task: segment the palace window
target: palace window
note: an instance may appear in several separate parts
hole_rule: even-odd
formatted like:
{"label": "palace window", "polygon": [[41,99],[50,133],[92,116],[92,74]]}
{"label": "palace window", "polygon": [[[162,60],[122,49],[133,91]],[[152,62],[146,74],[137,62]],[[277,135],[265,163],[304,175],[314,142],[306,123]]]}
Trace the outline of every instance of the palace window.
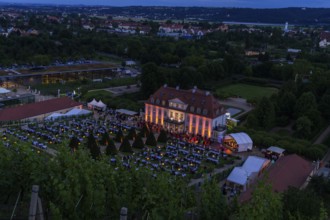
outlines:
{"label": "palace window", "polygon": [[190,109],[191,112],[194,112],[194,106],[191,106]]}
{"label": "palace window", "polygon": [[207,111],[208,113],[207,109],[203,109],[203,115],[207,115]]}

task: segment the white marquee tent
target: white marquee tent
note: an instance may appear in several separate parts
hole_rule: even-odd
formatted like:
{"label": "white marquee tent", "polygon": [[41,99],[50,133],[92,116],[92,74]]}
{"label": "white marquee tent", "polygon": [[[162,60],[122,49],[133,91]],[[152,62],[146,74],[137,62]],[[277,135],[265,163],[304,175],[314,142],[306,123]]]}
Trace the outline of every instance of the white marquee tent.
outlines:
{"label": "white marquee tent", "polygon": [[241,133],[232,133],[228,135],[225,136],[225,141],[233,138],[237,145],[237,151],[240,152],[246,151],[248,150],[252,150],[253,145],[253,141],[252,140],[249,136],[249,135],[243,132],[239,132]]}
{"label": "white marquee tent", "polygon": [[64,114],[58,113],[54,113],[50,115],[45,118],[47,120],[51,120],[63,117],[67,117],[78,116],[82,115],[91,114],[92,112],[88,110],[75,108],[69,111]]}
{"label": "white marquee tent", "polygon": [[280,148],[276,146],[272,146],[268,148],[267,151],[273,152],[279,155],[282,155],[284,153],[285,149]]}
{"label": "white marquee tent", "polygon": [[92,101],[87,104],[88,108],[92,109],[96,106],[98,102],[94,99]]}
{"label": "white marquee tent", "polygon": [[253,180],[263,169],[269,165],[270,161],[267,159],[255,156],[249,156],[242,166],[240,167],[235,167],[228,177],[227,180],[229,182],[242,186],[245,191],[247,189],[246,188],[249,183],[249,181]]}
{"label": "white marquee tent", "polygon": [[0,87],[0,94],[4,94],[12,92],[10,90]]}
{"label": "white marquee tent", "polygon": [[97,108],[103,111],[105,110],[107,106],[105,105],[107,104],[105,104],[100,100],[96,105]]}
{"label": "white marquee tent", "polygon": [[92,109],[96,108],[94,109],[98,109],[104,111],[106,108],[107,107],[106,104],[105,104],[100,100],[101,101],[96,101],[94,98],[92,101],[88,103],[88,108]]}
{"label": "white marquee tent", "polygon": [[123,114],[127,115],[132,116],[140,114],[137,112],[125,109],[117,109],[116,112],[122,114]]}

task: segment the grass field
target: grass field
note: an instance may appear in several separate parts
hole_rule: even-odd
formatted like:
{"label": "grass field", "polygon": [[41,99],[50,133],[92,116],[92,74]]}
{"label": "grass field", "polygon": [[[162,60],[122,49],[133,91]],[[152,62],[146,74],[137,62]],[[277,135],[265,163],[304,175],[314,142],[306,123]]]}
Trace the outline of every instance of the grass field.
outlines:
{"label": "grass field", "polygon": [[236,96],[244,98],[249,100],[252,99],[258,99],[262,97],[270,97],[270,96],[278,91],[278,89],[271,87],[264,87],[252,85],[244,84],[234,84],[220,88],[216,90],[216,95],[220,97],[227,97]]}

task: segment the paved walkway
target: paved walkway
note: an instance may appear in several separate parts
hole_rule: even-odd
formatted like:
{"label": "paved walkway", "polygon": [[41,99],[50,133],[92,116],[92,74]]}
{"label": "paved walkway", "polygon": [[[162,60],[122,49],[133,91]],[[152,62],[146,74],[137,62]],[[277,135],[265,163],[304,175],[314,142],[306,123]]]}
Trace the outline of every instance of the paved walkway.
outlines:
{"label": "paved walkway", "polygon": [[254,108],[251,104],[247,103],[245,99],[239,98],[230,98],[223,100],[219,100],[220,103],[227,106],[236,108],[244,110],[242,112],[235,116],[235,118],[236,118],[241,115],[246,113],[254,109]]}
{"label": "paved walkway", "polygon": [[[322,144],[325,140],[330,134],[330,124],[322,133],[315,141],[314,144]],[[322,161],[322,164],[327,164],[325,163],[330,162],[330,149],[329,149],[321,161]]]}
{"label": "paved walkway", "polygon": [[330,134],[330,126],[328,126],[322,133],[315,141],[314,144],[322,144],[325,140]]}

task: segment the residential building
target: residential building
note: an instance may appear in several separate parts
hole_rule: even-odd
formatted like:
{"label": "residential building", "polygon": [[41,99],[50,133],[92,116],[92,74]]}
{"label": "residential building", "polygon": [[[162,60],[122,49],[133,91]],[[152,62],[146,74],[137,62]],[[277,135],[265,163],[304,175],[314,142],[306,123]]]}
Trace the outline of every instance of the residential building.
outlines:
{"label": "residential building", "polygon": [[[213,130],[219,127],[224,127],[226,122],[226,110],[210,92],[201,90],[196,87],[190,90],[185,90],[178,88],[180,87],[172,88],[165,85],[160,88],[153,94],[150,97],[145,103],[145,121],[157,124],[162,126],[167,130],[172,132],[183,133],[183,132],[201,135],[205,137],[211,138]],[[217,136],[212,138],[217,140]]]}

